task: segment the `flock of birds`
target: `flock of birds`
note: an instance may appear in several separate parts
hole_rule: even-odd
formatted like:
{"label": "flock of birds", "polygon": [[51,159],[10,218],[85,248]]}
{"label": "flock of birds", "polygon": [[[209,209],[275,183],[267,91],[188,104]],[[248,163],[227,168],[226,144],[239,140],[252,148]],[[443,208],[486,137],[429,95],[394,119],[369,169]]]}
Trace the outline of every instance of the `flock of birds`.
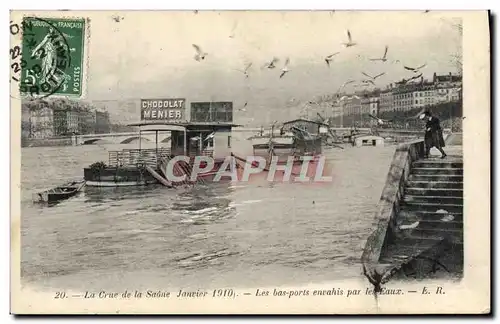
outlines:
{"label": "flock of birds", "polygon": [[[376,86],[377,79],[386,74],[385,71],[376,75],[371,75],[362,71],[361,74],[365,77],[360,80],[349,79],[340,86],[335,95],[337,99],[341,99],[340,95],[348,84],[352,84],[355,88],[359,87]],[[286,74],[291,72],[290,65],[290,58],[286,57],[283,66],[279,67],[280,59],[277,57],[273,57],[272,59],[262,65],[261,69],[275,70],[279,68],[279,79],[282,79]],[[405,65],[401,66],[406,70],[412,72],[413,75],[396,82],[395,83],[399,85],[407,84],[415,80],[421,79],[423,74],[421,71],[427,64],[425,63],[416,67],[412,67]],[[369,61],[386,63],[401,64],[400,60],[389,60],[388,55],[389,48],[386,44],[382,57],[370,58]],[[202,49],[200,45],[192,44],[195,51],[194,59],[199,62],[206,60],[209,54]],[[347,39],[340,44],[346,49],[358,46],[358,42],[354,41],[350,30],[346,30]],[[329,54],[324,57],[327,66],[329,69],[336,56],[342,52],[338,51]],[[251,62],[246,64],[243,69],[235,69],[243,74],[245,78],[249,78],[250,76],[249,72],[254,63]],[[237,26],[237,21],[234,25],[229,38],[235,38],[235,30]],[[245,102],[243,108],[238,109],[244,112],[248,102]]]}

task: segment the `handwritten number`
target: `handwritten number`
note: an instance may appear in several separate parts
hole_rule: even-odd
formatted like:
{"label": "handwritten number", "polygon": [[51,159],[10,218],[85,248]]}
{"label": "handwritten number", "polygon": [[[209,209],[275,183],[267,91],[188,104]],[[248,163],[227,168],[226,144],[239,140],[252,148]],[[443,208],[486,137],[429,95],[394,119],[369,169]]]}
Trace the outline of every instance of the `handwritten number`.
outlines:
{"label": "handwritten number", "polygon": [[16,73],[20,72],[21,69],[18,63],[16,62],[14,62],[11,66],[11,67],[14,71]]}
{"label": "handwritten number", "polygon": [[11,59],[16,59],[20,54],[21,56],[21,51],[19,46],[15,46],[14,48],[10,49]]}
{"label": "handwritten number", "polygon": [[19,33],[20,29],[18,24],[13,23],[13,21],[10,21],[10,33],[13,35],[17,35]]}

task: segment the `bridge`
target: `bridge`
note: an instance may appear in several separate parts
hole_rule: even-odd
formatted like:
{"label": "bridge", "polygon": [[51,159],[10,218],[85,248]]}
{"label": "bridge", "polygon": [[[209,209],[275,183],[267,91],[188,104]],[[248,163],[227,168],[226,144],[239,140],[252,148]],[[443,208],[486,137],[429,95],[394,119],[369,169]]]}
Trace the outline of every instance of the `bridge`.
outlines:
{"label": "bridge", "polygon": [[[140,134],[137,132],[122,132],[120,133],[92,134],[78,135],[72,136],[72,145],[83,145],[103,143],[116,144],[126,144],[139,139],[146,142],[156,142],[156,135],[152,132],[144,132]],[[380,128],[378,130],[380,136],[386,137],[389,136],[423,136],[423,130],[390,129]],[[170,132],[167,131],[158,133],[158,143],[167,143],[170,139]],[[234,128],[232,132],[254,133],[258,133],[261,128]],[[344,133],[348,133],[353,129],[348,127],[331,127],[330,129],[341,134]],[[371,132],[371,128],[356,128],[359,133],[367,133]],[[450,130],[444,129],[445,133]]]}
{"label": "bridge", "polygon": [[[154,133],[147,132],[139,134],[139,132],[124,132],[120,133],[93,134],[77,135],[72,136],[72,145],[79,145],[100,144],[104,143],[115,144],[127,144],[135,140],[139,140],[147,142],[156,142],[156,134]],[[170,141],[170,132],[158,132],[158,142],[162,142],[164,143]]]}
{"label": "bridge", "polygon": [[[135,140],[141,139],[141,141],[152,142],[153,144],[156,140],[156,134],[153,132],[142,132],[141,134],[138,132],[121,132],[119,133],[91,134],[77,135],[71,136],[72,145],[78,145],[101,144],[107,143],[108,144],[127,144]],[[163,131],[158,133],[158,143],[165,143],[170,141],[170,137],[171,135],[169,131]],[[258,132],[260,128],[236,128],[231,131],[236,132]]]}

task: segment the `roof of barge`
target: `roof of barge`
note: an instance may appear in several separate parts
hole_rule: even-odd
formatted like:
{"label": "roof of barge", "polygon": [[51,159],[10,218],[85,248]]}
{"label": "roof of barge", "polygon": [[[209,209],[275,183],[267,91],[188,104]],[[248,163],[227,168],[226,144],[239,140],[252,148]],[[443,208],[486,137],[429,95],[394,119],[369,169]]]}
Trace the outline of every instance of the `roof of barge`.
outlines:
{"label": "roof of barge", "polygon": [[146,122],[132,123],[127,125],[130,126],[140,127],[147,126],[178,126],[183,127],[188,129],[190,128],[211,127],[215,128],[220,127],[241,127],[242,125],[232,123],[218,122],[167,122],[163,121],[161,122]]}

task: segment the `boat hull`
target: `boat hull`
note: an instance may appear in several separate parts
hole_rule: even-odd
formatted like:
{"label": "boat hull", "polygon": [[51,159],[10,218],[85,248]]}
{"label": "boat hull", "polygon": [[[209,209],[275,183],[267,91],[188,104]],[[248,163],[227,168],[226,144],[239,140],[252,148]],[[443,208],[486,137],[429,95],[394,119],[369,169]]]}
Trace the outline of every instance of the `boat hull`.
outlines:
{"label": "boat hull", "polygon": [[[143,169],[133,167],[129,167],[127,168],[106,168],[97,170],[93,170],[89,168],[84,168],[84,178],[88,187],[123,187],[144,186],[161,183],[151,174]],[[210,171],[201,173],[197,176],[196,182],[206,182],[212,181],[221,165],[223,161],[216,161],[214,168]],[[172,182],[173,185],[180,185],[190,182],[188,177],[187,181],[177,182]],[[174,170],[174,175],[178,176],[182,176],[182,172],[176,172],[179,170]],[[154,171],[163,175],[164,171],[160,169]]]}
{"label": "boat hull", "polygon": [[45,191],[33,194],[33,201],[43,203],[55,203],[64,200],[68,199],[78,194],[85,184],[85,181],[81,181],[77,182],[74,182],[61,186],[56,187],[52,189],[45,190]]}
{"label": "boat hull", "polygon": [[105,168],[96,170],[89,168],[84,168],[84,177],[87,186],[96,187],[112,187],[135,186],[141,186],[158,183],[156,179],[151,175],[143,170],[134,167],[126,168],[118,168],[113,167],[109,168]]}

